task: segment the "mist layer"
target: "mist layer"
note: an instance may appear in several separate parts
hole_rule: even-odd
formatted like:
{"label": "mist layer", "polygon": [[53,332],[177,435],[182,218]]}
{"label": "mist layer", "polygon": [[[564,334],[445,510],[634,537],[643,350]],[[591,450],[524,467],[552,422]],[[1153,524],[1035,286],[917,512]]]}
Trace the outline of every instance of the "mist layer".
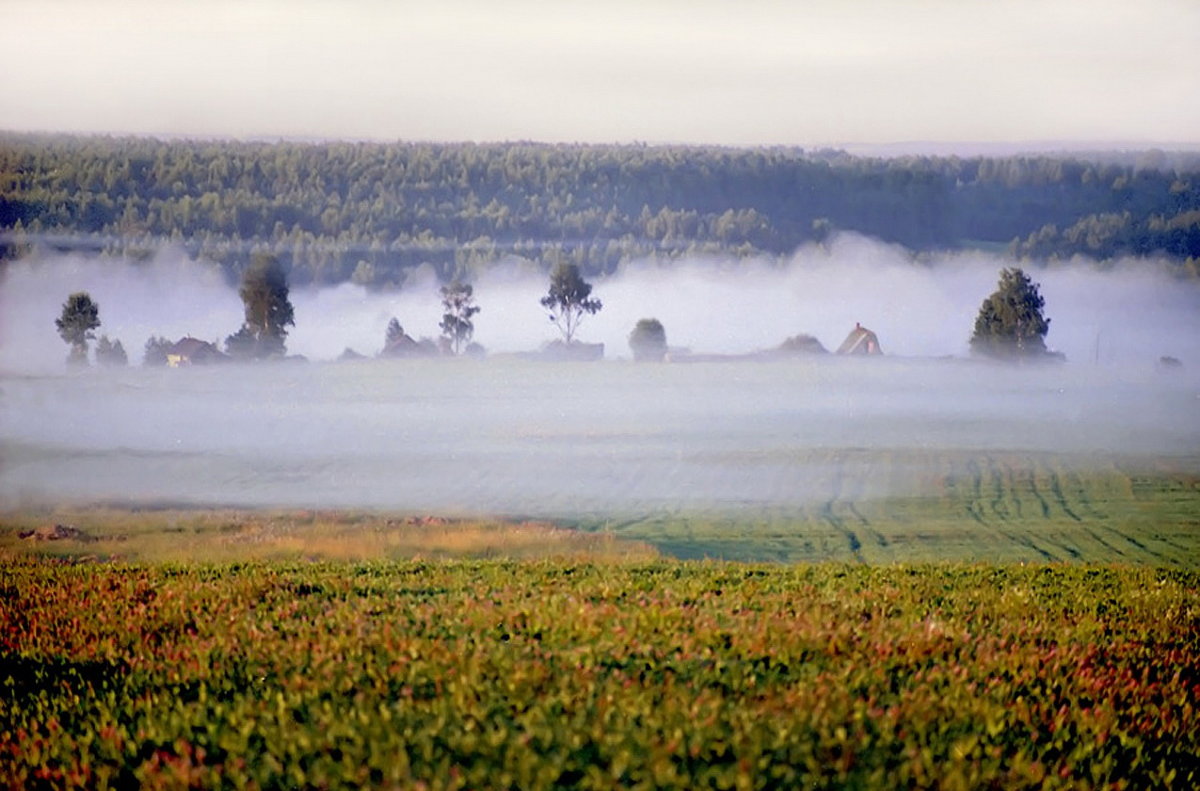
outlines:
{"label": "mist layer", "polygon": [[991,452],[1015,452],[1081,468],[1102,467],[1116,457],[1195,457],[1200,449],[1200,382],[1194,374],[1069,365],[1015,369],[961,361],[821,358],[808,361],[643,365],[631,363],[553,364],[516,360],[443,360],[88,371],[76,375],[7,376],[0,380],[0,499],[9,504],[101,499],[209,504],[385,508],[421,512],[567,516],[602,513],[658,513],[694,509],[747,510],[833,499],[935,494],[946,481],[971,475],[970,466]]}
{"label": "mist layer", "polygon": [[[981,300],[995,289],[999,269],[1017,264],[1003,257],[978,254],[944,255],[918,260],[903,249],[844,234],[828,245],[804,248],[786,261],[691,260],[671,263],[641,262],[593,283],[604,310],[584,321],[578,338],[605,344],[607,358],[629,357],[628,334],[640,318],[657,317],[665,326],[670,345],[704,353],[742,354],[775,347],[798,332],[812,335],[834,350],[858,321],[876,332],[889,355],[934,357],[964,355]],[[67,351],[53,324],[69,292],[87,290],[100,305],[101,332],[121,340],[135,363],[147,338],[158,334],[174,340],[186,335],[220,343],[241,325],[242,307],[236,291],[213,269],[166,251],[150,264],[51,256],[10,264],[0,279],[0,370],[11,372],[59,372]],[[1200,286],[1174,277],[1153,261],[1129,260],[1103,269],[1085,262],[1029,268],[1041,288],[1051,322],[1047,345],[1079,363],[1149,367],[1163,355],[1200,365]],[[418,274],[402,291],[372,292],[354,284],[291,292],[297,321],[288,338],[288,351],[315,360],[335,360],[347,347],[370,357],[381,349],[388,320],[395,316],[412,337],[437,337],[442,312],[436,279]],[[475,339],[493,353],[533,350],[558,336],[538,302],[547,290],[547,276],[514,262],[481,272],[473,287],[482,312],[475,318]]]}

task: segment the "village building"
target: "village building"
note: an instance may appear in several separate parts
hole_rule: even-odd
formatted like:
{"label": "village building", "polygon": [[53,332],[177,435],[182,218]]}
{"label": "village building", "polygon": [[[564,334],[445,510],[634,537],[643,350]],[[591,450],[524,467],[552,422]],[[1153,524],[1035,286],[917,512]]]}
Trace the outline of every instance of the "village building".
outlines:
{"label": "village building", "polygon": [[229,359],[214,344],[189,336],[183,338],[170,347],[166,352],[167,365],[171,367],[181,367],[191,365],[200,365],[223,361]]}
{"label": "village building", "polygon": [[875,333],[856,322],[856,326],[849,334],[838,349],[836,353],[840,355],[881,355],[882,351],[877,337]]}

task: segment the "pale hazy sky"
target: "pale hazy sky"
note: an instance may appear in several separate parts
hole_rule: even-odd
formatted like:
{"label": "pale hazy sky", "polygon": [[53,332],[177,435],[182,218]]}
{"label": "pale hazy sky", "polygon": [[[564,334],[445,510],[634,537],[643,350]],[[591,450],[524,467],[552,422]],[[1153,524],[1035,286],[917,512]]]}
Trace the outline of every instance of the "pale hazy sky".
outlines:
{"label": "pale hazy sky", "polygon": [[0,129],[195,135],[497,141],[510,140],[820,145],[911,141],[1200,143],[1200,0],[823,0],[783,3],[748,0],[432,1],[421,2],[277,0],[0,0],[0,49],[5,61],[0,86]]}

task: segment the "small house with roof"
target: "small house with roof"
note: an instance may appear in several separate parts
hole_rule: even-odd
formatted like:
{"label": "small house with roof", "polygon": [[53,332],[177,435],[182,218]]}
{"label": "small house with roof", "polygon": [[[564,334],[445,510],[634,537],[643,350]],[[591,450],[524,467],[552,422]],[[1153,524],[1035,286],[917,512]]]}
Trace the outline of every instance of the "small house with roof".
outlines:
{"label": "small house with roof", "polygon": [[856,326],[849,334],[838,349],[836,353],[840,355],[881,355],[882,351],[877,337],[875,333],[856,322]]}
{"label": "small house with roof", "polygon": [[166,350],[167,365],[171,367],[181,367],[191,365],[200,365],[223,361],[228,358],[213,344],[187,335]]}

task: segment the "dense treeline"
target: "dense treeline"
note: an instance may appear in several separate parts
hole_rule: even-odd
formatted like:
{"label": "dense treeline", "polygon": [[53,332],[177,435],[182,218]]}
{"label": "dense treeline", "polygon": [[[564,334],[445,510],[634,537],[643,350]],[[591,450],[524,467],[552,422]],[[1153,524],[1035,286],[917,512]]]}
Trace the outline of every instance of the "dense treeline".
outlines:
{"label": "dense treeline", "polygon": [[446,280],[512,256],[546,267],[559,262],[577,264],[588,276],[611,271],[630,259],[701,254],[778,256],[836,230],[856,231],[917,250],[1007,246],[1019,255],[1039,258],[1162,254],[1193,274],[1200,266],[1200,158],[1149,152],[1134,160],[1090,160],[1056,157],[862,159],[834,151],[600,145],[232,142],[7,134],[0,137],[0,226],[5,257],[20,255],[31,243],[137,256],[174,244],[196,258],[218,262],[235,279],[254,253],[269,249],[282,260],[294,284],[354,281],[368,285],[400,284],[413,268],[428,263]]}

